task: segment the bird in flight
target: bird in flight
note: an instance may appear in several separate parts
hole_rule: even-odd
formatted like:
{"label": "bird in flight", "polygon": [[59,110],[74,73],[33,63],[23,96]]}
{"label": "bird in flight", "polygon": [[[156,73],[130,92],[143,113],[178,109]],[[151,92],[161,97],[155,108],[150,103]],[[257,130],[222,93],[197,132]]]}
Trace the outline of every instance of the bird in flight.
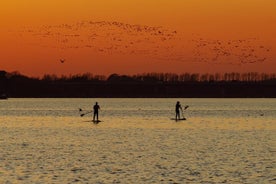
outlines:
{"label": "bird in flight", "polygon": [[65,59],[60,59],[60,63],[64,63],[65,61]]}

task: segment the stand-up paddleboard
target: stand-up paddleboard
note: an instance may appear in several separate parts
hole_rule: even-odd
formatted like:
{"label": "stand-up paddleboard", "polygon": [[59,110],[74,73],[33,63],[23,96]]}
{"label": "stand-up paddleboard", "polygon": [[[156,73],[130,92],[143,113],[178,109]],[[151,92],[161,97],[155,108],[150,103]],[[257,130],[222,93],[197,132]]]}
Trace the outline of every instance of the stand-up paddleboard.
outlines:
{"label": "stand-up paddleboard", "polygon": [[172,118],[171,118],[171,120],[178,121],[188,120],[185,118],[178,119]]}
{"label": "stand-up paddleboard", "polygon": [[97,124],[103,121],[100,120],[93,120],[91,121],[95,124]]}
{"label": "stand-up paddleboard", "polygon": [[85,122],[91,122],[95,124],[97,124],[104,121],[97,120],[99,121],[96,120],[94,122],[93,120],[89,120],[87,121],[82,121]]}

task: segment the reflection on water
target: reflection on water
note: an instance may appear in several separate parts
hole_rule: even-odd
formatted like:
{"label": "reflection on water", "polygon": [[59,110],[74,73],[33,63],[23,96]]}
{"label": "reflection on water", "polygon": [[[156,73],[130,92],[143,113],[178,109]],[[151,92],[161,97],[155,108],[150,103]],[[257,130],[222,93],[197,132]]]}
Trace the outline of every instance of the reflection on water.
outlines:
{"label": "reflection on water", "polygon": [[[276,99],[11,99],[0,102],[0,183],[140,183],[272,183],[276,181],[275,173],[276,109]],[[96,100],[101,107],[100,119],[104,121],[97,125],[90,122],[92,118],[91,114],[80,118],[79,109],[90,111]],[[190,106],[184,113],[187,121],[177,122],[170,120],[174,115],[174,105],[177,100]]]}

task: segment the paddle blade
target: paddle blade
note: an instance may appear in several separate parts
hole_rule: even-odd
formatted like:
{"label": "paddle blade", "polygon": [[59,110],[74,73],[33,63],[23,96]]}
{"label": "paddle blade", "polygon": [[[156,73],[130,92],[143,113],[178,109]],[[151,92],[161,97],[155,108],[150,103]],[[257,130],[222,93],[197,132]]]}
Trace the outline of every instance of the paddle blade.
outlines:
{"label": "paddle blade", "polygon": [[189,106],[187,104],[184,109],[186,110]]}
{"label": "paddle blade", "polygon": [[86,114],[80,114],[81,118],[82,117]]}

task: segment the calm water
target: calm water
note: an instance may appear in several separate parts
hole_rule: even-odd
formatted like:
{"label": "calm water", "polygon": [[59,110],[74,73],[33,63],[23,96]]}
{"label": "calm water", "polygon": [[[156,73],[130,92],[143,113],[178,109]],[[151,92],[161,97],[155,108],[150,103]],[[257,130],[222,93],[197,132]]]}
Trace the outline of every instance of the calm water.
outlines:
{"label": "calm water", "polygon": [[204,119],[213,118],[229,119],[236,118],[253,118],[265,120],[276,120],[276,99],[9,99],[9,100],[0,100],[0,118],[12,117],[17,118],[20,122],[20,117],[32,117],[34,121],[39,117],[47,116],[48,117],[65,117],[74,119],[75,117],[79,117],[79,108],[83,109],[86,112],[92,110],[92,107],[97,100],[101,107],[100,117],[108,123],[110,123],[113,118],[123,119],[125,123],[131,122],[133,120],[150,120],[157,120],[163,122],[167,122],[168,119],[174,117],[174,107],[177,100],[181,102],[182,106],[189,105],[189,108],[184,113],[187,118],[200,118]]}
{"label": "calm water", "polygon": [[[251,183],[276,183],[276,99],[9,99],[0,101],[0,183],[139,183]],[[103,122],[97,125],[91,123],[91,114],[80,118],[79,107],[85,112],[91,110],[96,100],[101,107],[100,118]],[[177,123],[173,121],[175,104],[179,100],[183,106],[186,105],[190,107],[183,113],[187,120]]]}

